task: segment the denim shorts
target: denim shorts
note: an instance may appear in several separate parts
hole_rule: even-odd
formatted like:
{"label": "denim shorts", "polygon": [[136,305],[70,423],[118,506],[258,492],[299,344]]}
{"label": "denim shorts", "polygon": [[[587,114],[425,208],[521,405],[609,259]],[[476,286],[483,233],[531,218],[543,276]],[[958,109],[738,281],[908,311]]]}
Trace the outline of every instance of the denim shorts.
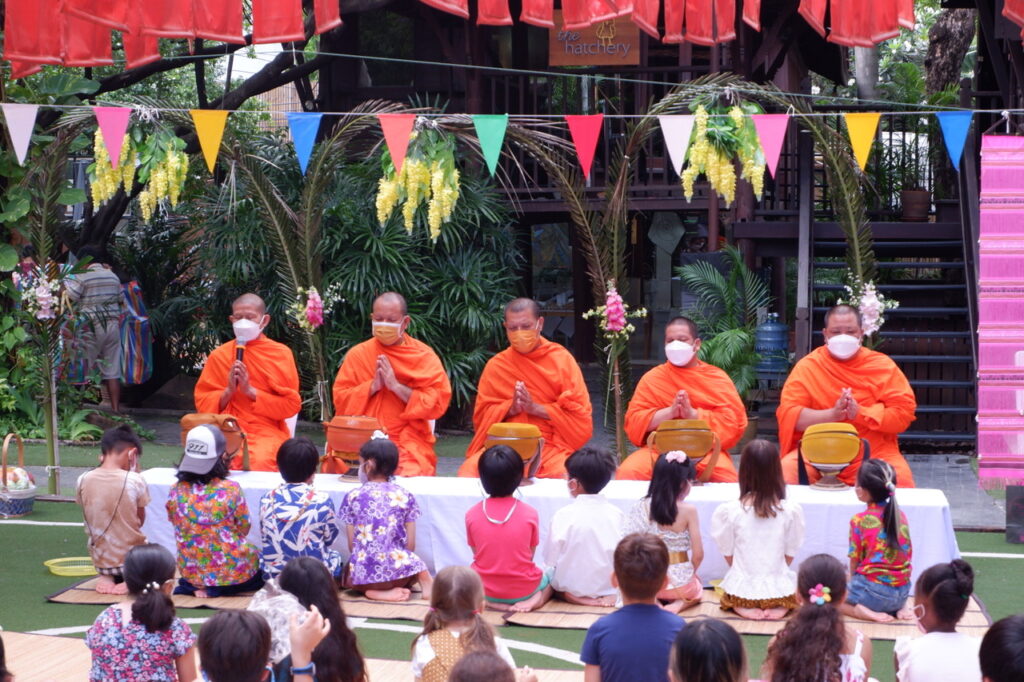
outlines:
{"label": "denim shorts", "polygon": [[903,606],[909,594],[910,587],[909,583],[897,587],[874,582],[859,574],[855,574],[848,584],[846,600],[849,604],[854,605],[860,604],[875,612],[894,614]]}

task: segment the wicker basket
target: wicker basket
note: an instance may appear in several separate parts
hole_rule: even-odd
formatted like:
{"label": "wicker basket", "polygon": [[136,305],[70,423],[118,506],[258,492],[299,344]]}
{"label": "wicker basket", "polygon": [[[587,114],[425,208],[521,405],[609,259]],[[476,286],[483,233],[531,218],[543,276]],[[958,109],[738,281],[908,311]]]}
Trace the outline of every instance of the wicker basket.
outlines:
{"label": "wicker basket", "polygon": [[44,566],[48,568],[52,574],[64,577],[88,577],[98,574],[90,557],[64,557],[62,558],[52,559],[44,562]]}
{"label": "wicker basket", "polygon": [[10,433],[4,439],[0,456],[0,518],[11,518],[24,516],[32,512],[37,491],[37,487],[33,484],[30,488],[23,490],[10,490],[7,485],[7,468],[9,447],[12,440],[16,440],[18,448],[18,467],[24,467],[24,446],[22,438],[17,433]]}

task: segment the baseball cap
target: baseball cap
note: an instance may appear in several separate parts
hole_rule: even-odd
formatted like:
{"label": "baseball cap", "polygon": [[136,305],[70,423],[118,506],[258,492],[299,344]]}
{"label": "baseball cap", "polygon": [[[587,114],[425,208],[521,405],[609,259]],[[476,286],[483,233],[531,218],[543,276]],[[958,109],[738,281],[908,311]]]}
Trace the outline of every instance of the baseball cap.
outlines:
{"label": "baseball cap", "polygon": [[209,473],[216,464],[219,458],[224,455],[226,448],[226,441],[224,435],[216,425],[203,424],[193,428],[187,433],[183,457],[178,467],[179,472],[188,472],[202,475]]}

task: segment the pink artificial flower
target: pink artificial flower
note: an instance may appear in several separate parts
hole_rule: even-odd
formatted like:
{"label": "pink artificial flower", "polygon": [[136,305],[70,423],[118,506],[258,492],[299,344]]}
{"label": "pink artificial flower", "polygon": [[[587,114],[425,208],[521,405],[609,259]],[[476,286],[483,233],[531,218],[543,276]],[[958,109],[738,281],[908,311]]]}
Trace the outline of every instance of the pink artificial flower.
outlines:
{"label": "pink artificial flower", "polygon": [[623,301],[614,286],[610,286],[607,290],[605,308],[606,322],[605,329],[610,332],[620,332],[626,327],[626,316]]}
{"label": "pink artificial flower", "polygon": [[306,318],[312,328],[315,329],[322,325],[324,321],[323,314],[323,304],[320,296],[315,288],[311,288],[308,295],[306,310]]}

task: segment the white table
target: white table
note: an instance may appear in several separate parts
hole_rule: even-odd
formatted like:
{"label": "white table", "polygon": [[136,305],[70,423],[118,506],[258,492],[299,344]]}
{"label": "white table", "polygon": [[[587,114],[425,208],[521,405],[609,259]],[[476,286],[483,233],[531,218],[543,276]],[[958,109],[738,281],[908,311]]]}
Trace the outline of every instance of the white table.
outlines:
{"label": "white table", "polygon": [[[415,495],[422,512],[417,525],[417,552],[434,571],[449,565],[469,565],[473,556],[466,543],[464,517],[466,511],[485,496],[477,478],[418,477],[395,480]],[[852,489],[841,491],[822,491],[803,486],[788,486],[788,498],[802,504],[806,522],[806,539],[794,563],[817,553],[828,553],[847,563],[849,519],[865,505],[857,500]],[[900,489],[897,498],[908,519],[913,545],[913,581],[928,566],[960,557],[945,493],[936,489]],[[709,533],[712,513],[717,506],[738,496],[738,484],[713,483],[693,487],[687,499],[698,507],[705,555],[699,574],[705,582],[724,577],[727,567]],[[149,540],[175,551],[173,531],[166,514],[165,505],[169,489],[176,481],[174,468],[158,468],[144,471],[151,497],[143,530]],[[534,484],[520,488],[522,497],[539,512],[542,546],[553,512],[571,502],[565,480],[541,479]],[[278,474],[270,472],[232,472],[230,477],[242,486],[253,522],[249,539],[259,547],[258,509],[261,496],[283,482]],[[648,483],[640,481],[612,481],[603,493],[626,513],[646,492]],[[317,474],[314,486],[327,492],[336,506],[357,483],[342,481],[334,474]],[[341,533],[335,547],[346,556],[345,534]]]}

